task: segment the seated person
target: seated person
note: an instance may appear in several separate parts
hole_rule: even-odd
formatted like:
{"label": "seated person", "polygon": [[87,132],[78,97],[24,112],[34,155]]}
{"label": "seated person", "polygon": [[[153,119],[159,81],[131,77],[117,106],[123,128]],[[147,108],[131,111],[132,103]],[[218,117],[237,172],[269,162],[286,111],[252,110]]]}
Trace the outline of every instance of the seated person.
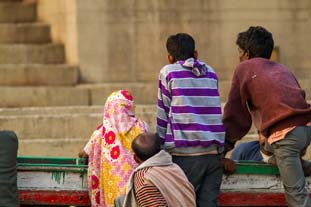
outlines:
{"label": "seated person", "polygon": [[[233,150],[231,154],[230,159],[235,160],[241,160],[258,161],[262,161],[269,164],[276,165],[276,163],[275,159],[273,155],[270,151],[271,150],[267,148],[265,144],[265,139],[259,133],[259,140],[257,141],[243,142],[238,144]],[[300,154],[301,158],[301,162],[304,173],[306,177],[311,175],[311,162],[307,161],[302,158],[306,153],[306,149],[305,149]]]}
{"label": "seated person", "polygon": [[0,131],[0,206],[11,207],[15,207],[19,206],[19,202],[17,186],[17,162],[18,140],[16,134],[12,131]]}
{"label": "seated person", "polygon": [[147,132],[148,128],[147,124],[134,115],[134,102],[133,97],[127,90],[120,90],[114,92],[108,97],[104,107],[103,120],[102,124],[94,131],[89,141],[84,148],[79,154],[80,157],[88,157],[88,184],[89,196],[92,206],[101,206],[110,207],[114,205],[114,200],[119,196],[125,194],[125,190],[126,184],[133,170],[138,166],[133,157],[133,152],[131,148],[131,144],[134,138],[139,134]]}
{"label": "seated person", "polygon": [[233,160],[244,160],[259,161],[263,161],[263,158],[260,152],[260,146],[259,141],[251,141],[249,142],[244,142],[237,145],[233,150],[230,157]]}
{"label": "seated person", "polygon": [[123,207],[137,206],[141,207],[142,206],[146,207],[151,206],[165,206],[192,207],[196,206],[195,200],[195,193],[193,187],[180,167],[172,162],[172,156],[160,148],[160,141],[157,135],[148,133],[150,134],[142,134],[136,137],[132,143],[132,148],[134,152],[134,159],[140,164],[134,171],[128,183],[127,190]]}

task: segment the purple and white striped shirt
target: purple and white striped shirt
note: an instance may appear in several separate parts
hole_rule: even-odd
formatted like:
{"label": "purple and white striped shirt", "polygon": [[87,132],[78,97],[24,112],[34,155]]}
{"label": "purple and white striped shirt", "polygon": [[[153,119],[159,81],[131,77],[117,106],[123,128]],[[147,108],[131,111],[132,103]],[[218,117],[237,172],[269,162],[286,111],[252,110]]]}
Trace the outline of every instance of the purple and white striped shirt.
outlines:
{"label": "purple and white striped shirt", "polygon": [[169,150],[174,148],[193,147],[207,147],[213,145],[220,147],[224,146],[225,130],[222,122],[221,103],[218,88],[218,79],[216,74],[212,68],[203,62],[191,58],[184,61],[179,61],[174,64],[167,65],[162,68],[159,75],[158,90],[157,130],[157,132],[163,144],[165,149]]}

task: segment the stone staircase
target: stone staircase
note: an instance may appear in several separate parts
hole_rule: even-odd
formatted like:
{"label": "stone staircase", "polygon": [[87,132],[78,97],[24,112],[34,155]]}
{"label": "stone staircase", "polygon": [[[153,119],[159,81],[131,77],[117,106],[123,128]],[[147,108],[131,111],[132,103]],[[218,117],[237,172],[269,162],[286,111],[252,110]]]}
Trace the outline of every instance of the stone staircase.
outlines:
{"label": "stone staircase", "polygon": [[[77,150],[78,143],[82,144],[82,139],[74,140],[72,136],[65,137],[66,133],[62,135],[65,129],[71,130],[65,123],[73,124],[77,123],[76,130],[80,128],[80,123],[69,117],[68,113],[61,115],[58,113],[51,113],[51,108],[45,108],[46,106],[69,105],[83,105],[87,106],[89,103],[88,91],[82,88],[75,87],[78,83],[78,67],[65,64],[65,59],[64,46],[60,44],[51,43],[50,25],[36,22],[36,4],[32,3],[27,3],[17,0],[0,0],[0,107],[5,107],[0,110],[0,129],[14,130],[17,134],[20,140],[19,151],[19,155],[64,156],[75,156],[76,153],[68,153],[68,148],[72,151]],[[6,108],[9,107],[28,107],[35,106],[39,108]],[[73,121],[64,121],[70,119]]]}
{"label": "stone staircase", "polygon": [[[65,59],[64,46],[60,44],[51,43],[50,25],[36,22],[36,4],[15,0],[1,0],[0,3],[0,95],[0,107],[7,107],[35,106],[56,105],[88,105],[88,100],[87,93],[82,91],[73,86],[78,83],[78,67],[65,64]],[[65,97],[71,97],[70,99]]]}
{"label": "stone staircase", "polygon": [[[151,130],[155,131],[157,86],[157,82],[132,82],[89,84],[83,84],[79,82],[79,70],[78,66],[66,64],[64,45],[51,42],[50,25],[43,23],[36,22],[36,3],[25,3],[20,0],[0,0],[0,129],[14,130],[20,139],[19,155],[36,156],[56,156],[75,157],[82,146],[86,143],[95,127],[101,123],[103,106],[106,98],[113,90],[127,89],[133,93],[137,104],[136,112],[138,116],[149,123]],[[225,102],[230,86],[230,70],[219,70],[221,99]],[[299,76],[300,84],[307,90],[307,97],[311,100],[311,71]],[[257,139],[256,131],[254,127],[243,141]]]}
{"label": "stone staircase", "polygon": [[135,97],[135,102],[141,104],[154,104],[151,106],[137,106],[138,114],[153,125],[155,119],[156,83],[119,83],[85,84],[79,83],[79,70],[78,66],[66,64],[64,45],[53,43],[51,39],[50,25],[43,23],[36,22],[36,4],[18,0],[0,0],[0,108],[0,129],[14,130],[20,139],[19,155],[44,156],[76,156],[78,151],[85,143],[94,129],[102,121],[102,108],[106,98],[112,91],[125,88],[131,91]]}

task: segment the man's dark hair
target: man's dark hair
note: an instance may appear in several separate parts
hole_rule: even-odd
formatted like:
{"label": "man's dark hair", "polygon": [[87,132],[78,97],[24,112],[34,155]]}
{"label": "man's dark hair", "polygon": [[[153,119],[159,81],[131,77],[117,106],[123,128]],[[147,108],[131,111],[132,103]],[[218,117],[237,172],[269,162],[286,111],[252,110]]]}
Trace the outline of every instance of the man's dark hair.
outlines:
{"label": "man's dark hair", "polygon": [[260,26],[256,26],[256,27],[251,26],[247,31],[239,33],[238,36],[236,43],[239,47],[249,54],[249,58],[261,57],[263,58],[270,59],[274,45],[274,41],[271,33],[264,28]]}
{"label": "man's dark hair", "polygon": [[137,157],[143,161],[147,160],[148,159],[158,153],[161,149],[159,137],[158,138],[157,134],[148,133],[144,133],[139,135],[133,140],[131,147],[132,145],[132,148]]}
{"label": "man's dark hair", "polygon": [[195,42],[193,38],[188,34],[184,33],[177,33],[179,34],[169,36],[166,43],[166,47],[168,52],[174,59],[174,61],[185,60],[189,58],[193,58],[194,56],[195,46]]}

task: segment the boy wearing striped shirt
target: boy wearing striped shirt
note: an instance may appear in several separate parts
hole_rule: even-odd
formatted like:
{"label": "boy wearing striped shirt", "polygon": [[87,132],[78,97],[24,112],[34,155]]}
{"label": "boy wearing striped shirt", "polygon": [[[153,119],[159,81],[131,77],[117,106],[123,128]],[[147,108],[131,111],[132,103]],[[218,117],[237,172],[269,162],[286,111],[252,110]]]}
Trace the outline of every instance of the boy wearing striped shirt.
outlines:
{"label": "boy wearing striped shirt", "polygon": [[173,157],[173,161],[182,168],[195,189],[197,206],[200,207],[205,206],[212,207],[217,206],[217,199],[220,189],[223,172],[221,161],[223,150],[225,134],[224,126],[222,122],[221,105],[218,88],[218,79],[216,74],[210,66],[203,62],[197,59],[198,54],[195,50],[195,41],[190,35],[183,33],[179,33],[175,35],[172,35],[167,39],[166,46],[168,53],[167,59],[170,64],[164,66],[159,73],[158,89],[157,132],[165,150],[169,152]]}

